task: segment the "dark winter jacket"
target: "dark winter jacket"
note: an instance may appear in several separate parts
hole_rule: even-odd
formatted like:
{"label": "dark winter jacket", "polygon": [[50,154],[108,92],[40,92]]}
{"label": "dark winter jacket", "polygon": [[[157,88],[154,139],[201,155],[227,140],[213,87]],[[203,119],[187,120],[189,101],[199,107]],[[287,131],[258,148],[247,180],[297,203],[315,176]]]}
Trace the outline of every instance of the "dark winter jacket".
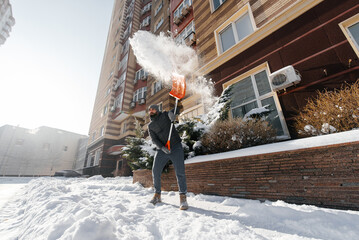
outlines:
{"label": "dark winter jacket", "polygon": [[[164,112],[158,112],[156,116],[152,119],[148,127],[148,131],[153,143],[156,145],[158,149],[160,149],[164,146],[165,146],[168,140],[171,123],[171,122],[168,116],[168,112],[166,111]],[[181,142],[181,139],[177,131],[173,125],[172,132],[170,141],[170,145],[173,146],[176,144]]]}

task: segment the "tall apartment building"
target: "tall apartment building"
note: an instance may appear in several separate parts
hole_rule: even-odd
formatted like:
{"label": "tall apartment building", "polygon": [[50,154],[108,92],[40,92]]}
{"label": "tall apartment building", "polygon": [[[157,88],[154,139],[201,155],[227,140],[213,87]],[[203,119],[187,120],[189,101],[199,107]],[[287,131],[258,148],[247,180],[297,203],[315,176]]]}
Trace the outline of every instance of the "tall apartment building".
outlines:
{"label": "tall apartment building", "polygon": [[0,0],[0,45],[4,44],[6,40],[9,36],[11,31],[12,26],[14,26],[15,22],[15,20],[12,15],[12,8],[10,3],[9,0]]}

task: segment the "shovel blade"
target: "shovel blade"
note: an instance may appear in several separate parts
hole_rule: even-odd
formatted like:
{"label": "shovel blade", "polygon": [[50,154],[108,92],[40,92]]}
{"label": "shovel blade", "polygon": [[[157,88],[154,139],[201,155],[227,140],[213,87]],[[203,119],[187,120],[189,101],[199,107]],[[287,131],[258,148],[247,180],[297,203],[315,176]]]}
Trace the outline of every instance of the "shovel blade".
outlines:
{"label": "shovel blade", "polygon": [[169,94],[170,95],[178,99],[182,99],[185,95],[186,89],[186,83],[185,78],[183,75],[173,74],[172,77],[172,88]]}

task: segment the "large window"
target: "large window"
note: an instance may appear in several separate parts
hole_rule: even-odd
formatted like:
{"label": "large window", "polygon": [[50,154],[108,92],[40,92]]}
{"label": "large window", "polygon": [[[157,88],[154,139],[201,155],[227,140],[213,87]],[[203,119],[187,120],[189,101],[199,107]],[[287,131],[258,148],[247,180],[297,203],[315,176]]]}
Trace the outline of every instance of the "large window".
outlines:
{"label": "large window", "polygon": [[341,28],[357,55],[359,58],[359,14],[357,14],[350,18],[339,24]]}
{"label": "large window", "polygon": [[267,119],[270,123],[277,131],[277,136],[289,136],[287,128],[280,107],[279,102],[276,95],[272,90],[269,81],[267,70],[262,68],[252,73],[243,76],[243,78],[239,77],[237,81],[232,84],[232,96],[231,94],[232,101],[230,106],[232,117],[239,117],[243,118],[249,111],[255,108],[264,107],[270,110],[270,112]]}
{"label": "large window", "polygon": [[152,95],[156,94],[158,92],[162,89],[162,83],[159,81],[157,81],[153,83],[152,90]]}
{"label": "large window", "polygon": [[251,21],[249,13],[247,12],[238,19],[235,21],[229,24],[224,30],[219,33],[219,36],[221,44],[221,48],[222,52],[224,52],[250,34],[254,31],[254,27]]}
{"label": "large window", "polygon": [[144,88],[137,89],[134,94],[133,97],[133,102],[136,102],[141,99],[145,99],[146,97],[147,91],[147,87],[142,87]]}
{"label": "large window", "polygon": [[176,36],[175,40],[177,43],[181,43],[184,44],[185,42],[185,40],[190,34],[195,32],[195,25],[193,20],[192,22],[191,22],[187,25],[185,29],[184,29]]}
{"label": "large window", "polygon": [[161,1],[161,2],[157,8],[156,7],[155,13],[155,17],[162,8],[163,6],[163,1]]}
{"label": "large window", "polygon": [[179,18],[182,13],[182,10],[185,8],[190,8],[188,7],[192,6],[192,0],[184,0],[177,8],[174,13],[174,18],[177,18],[175,17]]}
{"label": "large window", "polygon": [[156,31],[160,28],[164,21],[163,17],[157,22],[159,23],[156,23],[155,27],[155,31]]}
{"label": "large window", "polygon": [[135,83],[139,80],[141,80],[139,79],[145,80],[148,75],[148,73],[143,69],[141,69],[137,71],[135,75]]}

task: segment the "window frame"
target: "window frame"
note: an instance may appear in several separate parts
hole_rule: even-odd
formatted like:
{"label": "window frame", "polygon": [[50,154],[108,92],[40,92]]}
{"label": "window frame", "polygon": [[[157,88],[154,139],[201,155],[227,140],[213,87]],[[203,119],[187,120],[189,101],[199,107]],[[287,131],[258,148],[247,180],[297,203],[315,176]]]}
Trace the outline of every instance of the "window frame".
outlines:
{"label": "window frame", "polygon": [[339,25],[345,36],[352,47],[357,56],[359,57],[359,41],[356,41],[353,37],[349,29],[349,27],[359,23],[359,13],[355,15],[346,20],[342,21],[344,22],[339,23]]}
{"label": "window frame", "polygon": [[[261,101],[268,98],[273,97],[273,98],[280,122],[283,131],[283,135],[277,135],[277,139],[290,139],[290,135],[289,132],[284,116],[277,94],[277,92],[273,90],[271,85],[269,84],[271,91],[261,96],[259,96],[258,91],[258,87],[254,89],[256,98],[245,103],[241,104],[235,107],[243,106],[251,102],[256,101],[257,101],[259,107],[263,106],[262,105]],[[254,80],[254,75],[255,75],[265,70],[268,78],[270,74],[268,62],[266,62],[258,66],[239,76],[238,76],[222,85],[223,89],[224,89],[249,77],[251,77],[252,85]],[[230,117],[233,118],[232,110],[232,106],[230,109]],[[255,84],[254,87],[256,86]]]}
{"label": "window frame", "polygon": [[195,24],[193,20],[179,33],[178,33],[176,37],[175,38],[175,42],[179,43],[180,44],[185,44],[185,40],[191,33],[195,33]]}
{"label": "window frame", "polygon": [[[161,81],[155,81],[154,83],[153,81],[151,94],[152,96],[154,95],[158,92],[162,90],[163,89],[163,85]],[[161,87],[156,87],[159,85]]]}
{"label": "window frame", "polygon": [[220,5],[216,8],[215,9],[213,1],[215,0],[209,0],[212,14],[214,12],[222,6],[227,0],[218,0],[220,1]]}
{"label": "window frame", "polygon": [[[215,30],[214,32],[218,55],[220,55],[228,51],[228,50],[241,43],[251,35],[256,32],[258,28],[257,28],[251,8],[249,4],[250,3],[248,3],[235,13],[228,19]],[[224,51],[222,49],[222,42],[220,37],[220,33],[221,33],[225,30],[231,25],[233,33],[237,33],[236,26],[236,21],[240,19],[242,17],[248,13],[249,17],[253,30],[253,32],[252,32],[243,38],[239,40],[238,41],[238,36],[235,35],[235,44],[230,47]]]}
{"label": "window frame", "polygon": [[[193,0],[183,0],[177,7],[174,12],[173,15],[174,19],[176,17],[180,17],[180,16],[182,13],[182,9],[186,6],[192,6],[193,4]],[[186,1],[189,1],[189,4],[185,4]]]}

